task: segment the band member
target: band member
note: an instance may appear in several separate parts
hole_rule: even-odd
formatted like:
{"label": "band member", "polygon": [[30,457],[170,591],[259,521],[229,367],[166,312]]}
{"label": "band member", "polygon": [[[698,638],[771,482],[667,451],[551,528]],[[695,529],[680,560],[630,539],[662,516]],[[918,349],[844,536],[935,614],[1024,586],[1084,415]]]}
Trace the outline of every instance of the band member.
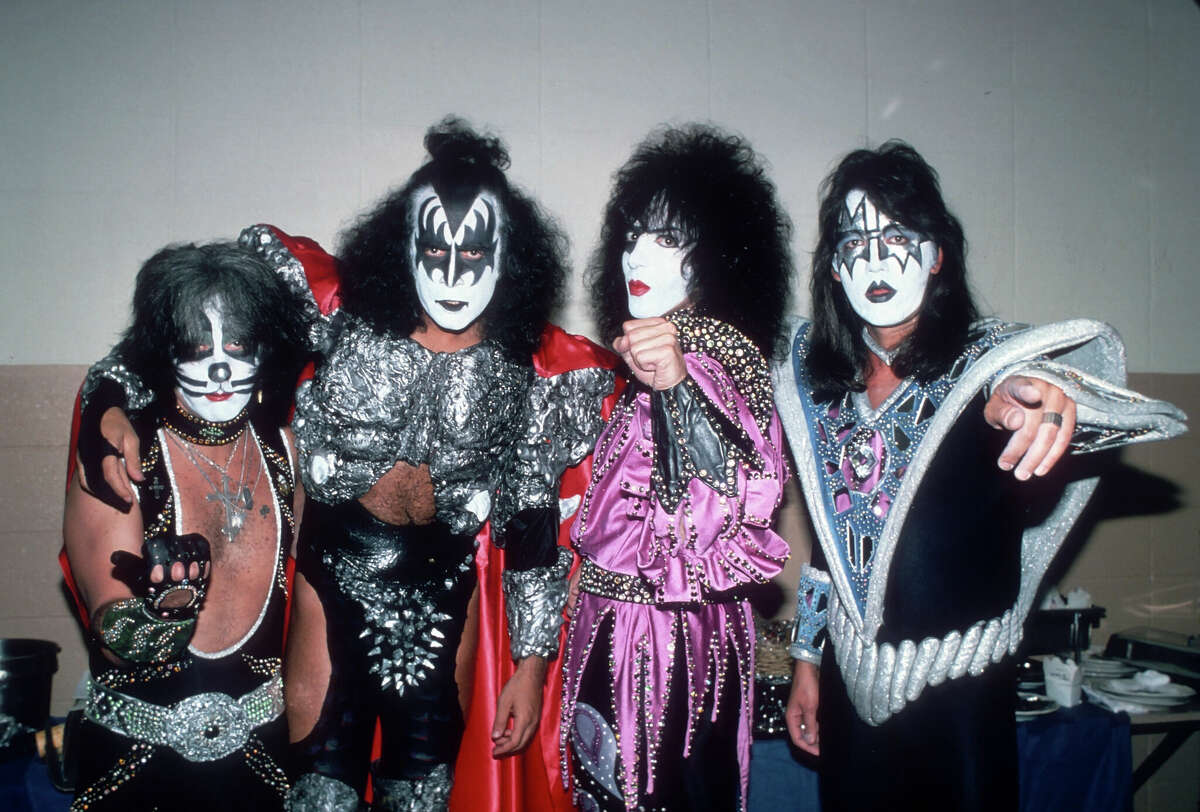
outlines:
{"label": "band member", "polygon": [[[1016,809],[1018,790],[1012,659],[1040,579],[1097,482],[1073,457],[1057,460],[1069,444],[1077,453],[1181,432],[1183,415],[1170,405],[1124,390],[1124,349],[1113,330],[1093,321],[1070,321],[1038,328],[979,319],[967,287],[963,230],[944,203],[935,171],[906,143],[889,142],[876,150],[857,150],[844,159],[823,184],[819,241],[812,263],[813,319],[793,326],[790,353],[775,366],[776,397],[820,547],[801,577],[798,614],[791,652],[796,661],[788,714],[790,733],[798,747],[820,753],[823,809]],[[988,425],[1016,430],[1011,440]]]}
{"label": "band member", "polygon": [[290,432],[283,427],[302,348],[300,303],[267,264],[250,251],[231,243],[165,248],[148,261],[137,276],[133,321],[118,349],[127,366],[158,398],[133,423],[144,451],[136,502],[124,513],[83,492],[77,476],[69,484],[64,522],[68,575],[87,617],[91,666],[79,747],[79,789],[72,809],[281,809],[289,786],[285,774],[287,739],[281,675],[286,587],[283,571],[303,505]]}

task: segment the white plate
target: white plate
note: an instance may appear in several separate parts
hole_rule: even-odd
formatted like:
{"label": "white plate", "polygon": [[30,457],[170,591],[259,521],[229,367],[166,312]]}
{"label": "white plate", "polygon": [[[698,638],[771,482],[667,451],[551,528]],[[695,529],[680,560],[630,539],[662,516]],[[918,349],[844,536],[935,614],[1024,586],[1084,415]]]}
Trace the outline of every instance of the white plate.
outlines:
{"label": "white plate", "polygon": [[1099,677],[1116,678],[1127,676],[1136,673],[1137,669],[1132,666],[1118,664],[1114,665],[1094,666],[1086,662],[1082,667],[1082,671],[1084,675]]}
{"label": "white plate", "polygon": [[1047,714],[1052,713],[1061,707],[1057,702],[1039,694],[1018,692],[1018,708],[1015,714],[1017,720],[1021,721]]}
{"label": "white plate", "polygon": [[1090,689],[1097,695],[1114,702],[1142,708],[1147,710],[1172,708],[1187,704],[1189,700],[1187,699],[1155,697],[1143,695],[1134,696],[1114,693],[1102,690],[1093,685]]}
{"label": "white plate", "polygon": [[1100,683],[1099,687],[1103,690],[1113,694],[1140,699],[1172,699],[1182,703],[1195,696],[1196,691],[1190,687],[1179,683],[1167,683],[1161,686],[1152,688],[1146,686],[1134,679],[1111,679]]}

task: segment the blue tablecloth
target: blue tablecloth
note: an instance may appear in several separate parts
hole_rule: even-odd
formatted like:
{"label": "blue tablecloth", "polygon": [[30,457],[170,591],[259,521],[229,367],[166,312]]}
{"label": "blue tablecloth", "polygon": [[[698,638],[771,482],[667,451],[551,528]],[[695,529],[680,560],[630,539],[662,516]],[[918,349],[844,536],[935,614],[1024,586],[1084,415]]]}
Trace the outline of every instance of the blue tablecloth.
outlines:
{"label": "blue tablecloth", "polygon": [[73,796],[55,790],[49,779],[46,764],[30,754],[0,763],[0,809],[9,812],[67,812]]}
{"label": "blue tablecloth", "polygon": [[1024,812],[1079,809],[1091,812],[1128,812],[1132,807],[1132,769],[1129,716],[1123,713],[1116,714],[1091,704],[1083,704],[1018,724],[1018,752],[1020,772],[1020,809]]}
{"label": "blue tablecloth", "polygon": [[[1132,775],[1129,718],[1086,703],[1018,724],[1017,734],[1020,777],[1020,812],[1062,812],[1066,810],[1087,810],[1091,812],[1130,812]],[[749,803],[749,812],[805,812],[819,810],[817,773],[797,758],[784,740],[766,740],[753,742]]]}

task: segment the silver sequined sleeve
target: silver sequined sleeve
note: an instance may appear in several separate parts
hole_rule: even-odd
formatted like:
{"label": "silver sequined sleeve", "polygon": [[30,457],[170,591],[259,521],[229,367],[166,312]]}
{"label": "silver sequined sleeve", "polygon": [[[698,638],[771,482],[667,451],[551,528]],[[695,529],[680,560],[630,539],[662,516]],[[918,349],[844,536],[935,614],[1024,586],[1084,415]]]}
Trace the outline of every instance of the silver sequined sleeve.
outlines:
{"label": "silver sequined sleeve", "polygon": [[563,619],[562,612],[566,602],[568,586],[567,577],[573,556],[565,547],[557,547],[557,560],[553,565],[519,571],[507,570],[501,575],[511,642],[511,655],[515,662],[530,656],[540,656],[550,660],[556,656],[559,648],[559,634]]}
{"label": "silver sequined sleeve", "polygon": [[1125,444],[1166,439],[1185,432],[1186,415],[1171,403],[1147,397],[1124,387],[1126,376],[1124,345],[1114,329],[1102,323],[1077,320],[1038,328],[1044,333],[1075,328],[1080,324],[1092,324],[1094,336],[1074,346],[1009,366],[993,378],[997,382],[1017,374],[1046,381],[1060,388],[1077,404],[1077,427],[1071,443],[1072,450],[1078,453],[1096,451]]}
{"label": "silver sequined sleeve", "polygon": [[535,376],[526,396],[523,409],[521,434],[516,438],[502,489],[493,516],[493,526],[503,528],[513,516],[527,508],[556,506],[559,492],[559,482],[565,470],[581,461],[591,450],[604,424],[602,413],[603,401],[613,390],[615,375],[611,370],[593,367],[573,370],[549,377]]}
{"label": "silver sequined sleeve", "polygon": [[126,400],[125,411],[139,411],[154,401],[154,395],[144,385],[140,377],[131,372],[114,350],[90,367],[86,375],[81,392],[81,407],[86,408],[91,397],[103,379],[112,380],[122,387]]}

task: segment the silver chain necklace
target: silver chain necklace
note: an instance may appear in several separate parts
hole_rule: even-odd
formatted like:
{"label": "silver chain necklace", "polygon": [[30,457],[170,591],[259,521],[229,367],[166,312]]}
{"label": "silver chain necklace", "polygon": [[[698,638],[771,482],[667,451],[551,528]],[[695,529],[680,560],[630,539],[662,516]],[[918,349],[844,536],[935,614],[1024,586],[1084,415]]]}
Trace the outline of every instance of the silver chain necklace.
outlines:
{"label": "silver chain necklace", "polygon": [[[244,432],[234,445],[225,464],[220,465],[197,449],[192,449],[190,445],[172,432],[167,432],[175,444],[191,462],[209,487],[210,493],[205,497],[206,501],[219,503],[224,512],[222,534],[232,544],[244,527],[247,514],[254,506],[253,495],[257,490],[262,475],[263,465],[259,465],[256,478],[252,487],[246,487],[245,480],[249,454],[248,439],[249,432]],[[242,451],[242,464],[236,483],[227,472],[240,447]],[[220,476],[219,486],[200,463],[205,462]]]}

